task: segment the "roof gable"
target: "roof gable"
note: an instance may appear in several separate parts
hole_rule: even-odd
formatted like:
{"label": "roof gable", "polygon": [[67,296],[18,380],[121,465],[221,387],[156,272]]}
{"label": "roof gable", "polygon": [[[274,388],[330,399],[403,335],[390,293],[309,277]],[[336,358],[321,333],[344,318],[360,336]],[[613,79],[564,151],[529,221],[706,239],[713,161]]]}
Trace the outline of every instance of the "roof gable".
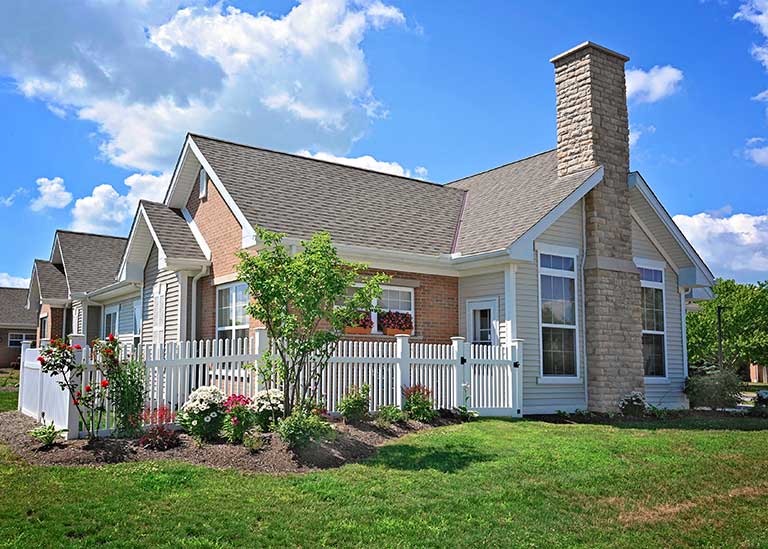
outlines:
{"label": "roof gable", "polygon": [[46,260],[36,259],[34,262],[32,286],[36,286],[38,294],[41,300],[67,300],[69,297],[69,291],[66,278],[63,267]]}
{"label": "roof gable", "polygon": [[72,294],[88,292],[115,283],[127,238],[59,230],[56,234],[56,239],[58,243],[69,289]]}

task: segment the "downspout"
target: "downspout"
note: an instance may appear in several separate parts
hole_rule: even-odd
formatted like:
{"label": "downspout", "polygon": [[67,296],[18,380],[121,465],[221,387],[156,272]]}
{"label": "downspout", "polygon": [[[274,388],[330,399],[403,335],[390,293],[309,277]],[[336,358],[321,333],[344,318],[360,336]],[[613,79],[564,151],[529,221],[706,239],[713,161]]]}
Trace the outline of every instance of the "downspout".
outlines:
{"label": "downspout", "polygon": [[584,269],[586,257],[587,245],[586,220],[586,214],[585,199],[581,198],[582,212],[582,251],[580,265],[580,273],[582,300],[583,322],[582,322],[584,337],[583,361],[584,367],[584,395],[586,408],[589,409],[588,378],[587,348],[586,329],[586,311],[585,288],[585,280]]}
{"label": "downspout", "polygon": [[199,280],[208,274],[209,270],[209,266],[203,266],[200,271],[192,280],[191,318],[190,341],[196,341],[197,337],[197,288]]}

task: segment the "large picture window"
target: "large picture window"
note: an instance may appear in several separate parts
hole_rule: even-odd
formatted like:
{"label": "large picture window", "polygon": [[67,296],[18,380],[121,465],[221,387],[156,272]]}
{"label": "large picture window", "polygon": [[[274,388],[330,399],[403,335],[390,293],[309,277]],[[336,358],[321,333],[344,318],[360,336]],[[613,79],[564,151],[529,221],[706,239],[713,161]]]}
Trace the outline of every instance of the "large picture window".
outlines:
{"label": "large picture window", "polygon": [[36,335],[32,333],[12,333],[14,332],[8,334],[8,347],[15,348],[20,348],[23,342],[34,342],[36,338]]}
{"label": "large picture window", "polygon": [[[380,307],[380,312],[375,311],[371,312],[371,319],[373,323],[373,333],[382,333],[383,331],[379,323],[379,316],[384,313],[391,311],[410,314],[413,326],[413,333],[415,333],[416,320],[415,315],[415,308],[414,289],[410,287],[386,286],[382,286],[382,293],[381,297],[373,301],[373,305]],[[348,296],[352,296],[359,286],[356,283],[355,287],[346,289]]]}
{"label": "large picture window", "polygon": [[643,322],[642,340],[644,371],[646,377],[666,377],[665,342],[665,306],[664,283],[664,273],[662,269],[655,269],[644,267],[639,268],[641,282]]}
{"label": "large picture window", "polygon": [[248,337],[249,333],[249,320],[245,308],[248,303],[248,296],[247,285],[243,283],[236,283],[217,287],[217,339],[235,339]]}
{"label": "large picture window", "polygon": [[576,285],[575,256],[566,256],[541,253],[539,257],[541,338],[542,352],[542,372],[544,376],[576,377],[578,373],[577,330],[577,289]]}

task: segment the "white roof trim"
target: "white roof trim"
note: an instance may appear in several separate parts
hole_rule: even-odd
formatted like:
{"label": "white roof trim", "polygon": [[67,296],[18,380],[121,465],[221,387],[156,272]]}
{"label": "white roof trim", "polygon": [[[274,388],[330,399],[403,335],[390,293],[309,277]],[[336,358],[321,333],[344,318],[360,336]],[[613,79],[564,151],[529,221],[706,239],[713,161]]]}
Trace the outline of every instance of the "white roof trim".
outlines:
{"label": "white roof trim", "polygon": [[183,207],[181,212],[198,245],[205,255],[206,259],[211,260],[211,251],[200,230],[186,207]]}
{"label": "white roof trim", "polygon": [[516,259],[528,261],[533,261],[534,257],[534,241],[559,218],[575,205],[604,178],[604,168],[601,166],[575,190],[544,216],[532,227],[507,248],[507,252],[512,259]]}
{"label": "white roof trim", "polygon": [[637,188],[678,243],[694,265],[702,271],[710,284],[714,284],[714,275],[681,231],[645,181],[639,172],[633,172],[629,174],[628,183],[630,188]]}
{"label": "white roof trim", "polygon": [[167,257],[162,247],[160,240],[153,227],[150,220],[148,215],[145,210],[142,203],[139,207],[139,212],[143,218],[146,225],[158,249],[158,257],[159,265],[164,266],[167,262]]}
{"label": "white roof trim", "polygon": [[644,223],[640,217],[634,209],[630,207],[630,214],[641,230],[676,273],[679,274],[680,268],[654,236],[650,230]]}

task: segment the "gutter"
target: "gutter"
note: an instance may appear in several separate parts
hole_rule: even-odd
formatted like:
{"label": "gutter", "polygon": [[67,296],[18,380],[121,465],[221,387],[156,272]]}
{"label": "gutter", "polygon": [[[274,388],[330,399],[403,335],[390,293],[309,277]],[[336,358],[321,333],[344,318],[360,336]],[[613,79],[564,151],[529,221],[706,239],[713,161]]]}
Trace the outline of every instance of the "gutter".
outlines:
{"label": "gutter", "polygon": [[201,268],[199,273],[192,278],[192,293],[191,306],[190,341],[196,341],[197,335],[197,291],[198,281],[209,273],[209,268],[207,264]]}

